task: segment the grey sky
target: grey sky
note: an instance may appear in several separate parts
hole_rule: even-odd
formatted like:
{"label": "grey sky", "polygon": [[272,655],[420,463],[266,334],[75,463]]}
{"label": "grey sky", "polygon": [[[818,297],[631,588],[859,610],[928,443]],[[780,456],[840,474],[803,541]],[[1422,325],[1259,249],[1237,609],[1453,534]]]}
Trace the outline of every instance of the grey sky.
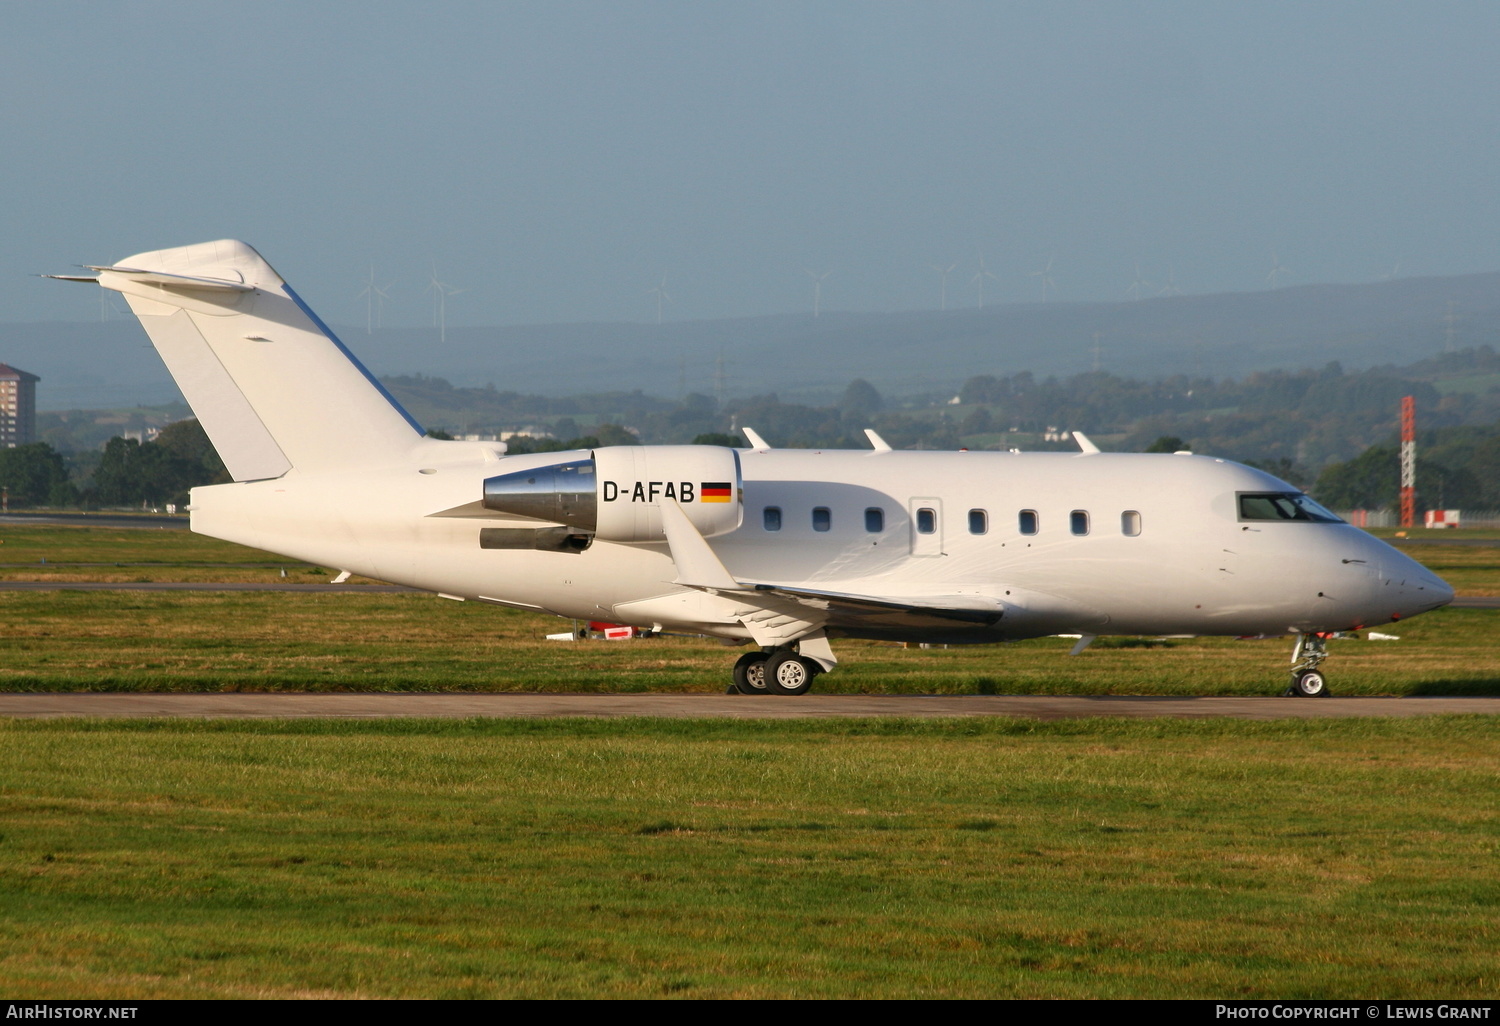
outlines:
{"label": "grey sky", "polygon": [[973,306],[978,254],[993,273],[986,302],[1036,300],[1049,257],[1060,299],[1123,299],[1139,256],[1146,278],[1194,293],[1263,287],[1274,251],[1289,272],[1283,284],[1482,271],[1500,268],[1500,60],[1500,5],[1489,3],[707,3],[53,3],[0,6],[0,182],[7,208],[0,244],[0,320],[84,319],[97,311],[96,296],[26,275],[229,235],[254,244],[329,321],[363,320],[358,293],[370,263],[390,290],[389,323],[426,322],[429,272],[465,291],[449,302],[449,324],[655,319],[653,288],[665,272],[672,319],[811,310],[809,269],[834,272],[823,284],[824,309],[895,310],[937,306],[939,279],[931,264],[956,261],[949,301]]}

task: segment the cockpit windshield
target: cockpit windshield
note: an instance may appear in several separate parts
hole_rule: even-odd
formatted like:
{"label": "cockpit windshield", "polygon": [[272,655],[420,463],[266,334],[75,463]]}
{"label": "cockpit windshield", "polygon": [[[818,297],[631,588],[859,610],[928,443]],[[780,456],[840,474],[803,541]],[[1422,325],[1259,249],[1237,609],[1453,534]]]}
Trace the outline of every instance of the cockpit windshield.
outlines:
{"label": "cockpit windshield", "polygon": [[1304,493],[1240,493],[1238,497],[1239,503],[1239,520],[1244,521],[1294,521],[1328,523],[1342,523],[1342,519],[1321,506]]}

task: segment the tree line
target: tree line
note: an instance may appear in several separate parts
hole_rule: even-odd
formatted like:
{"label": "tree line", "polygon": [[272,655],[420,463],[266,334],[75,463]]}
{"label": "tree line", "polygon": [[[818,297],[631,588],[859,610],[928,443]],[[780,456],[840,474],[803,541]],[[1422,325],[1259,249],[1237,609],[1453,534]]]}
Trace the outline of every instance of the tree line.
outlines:
{"label": "tree line", "polygon": [[6,489],[11,507],[45,506],[60,507],[161,507],[169,503],[186,505],[191,487],[231,481],[212,443],[196,420],[184,420],[165,426],[154,440],[144,442],[117,436],[110,439],[82,484],[76,481],[64,456],[44,441],[0,450],[0,486]]}
{"label": "tree line", "polygon": [[[1099,372],[1042,380],[1029,373],[972,376],[955,395],[889,399],[860,378],[826,404],[789,403],[772,394],[719,401],[694,393],[674,401],[631,392],[553,398],[454,386],[442,379],[414,376],[383,379],[394,395],[440,436],[531,427],[508,441],[511,452],[542,452],[620,444],[743,443],[740,427],[749,427],[781,447],[864,448],[871,427],[896,448],[1073,448],[1067,437],[1049,429],[1086,431],[1104,450],[1141,451],[1164,443],[1260,466],[1341,509],[1392,505],[1399,487],[1395,435],[1399,397],[1415,395],[1422,436],[1418,468],[1422,501],[1433,507],[1500,508],[1500,354],[1482,347],[1431,358],[1408,367],[1346,372],[1336,362],[1315,370],[1265,372],[1234,380],[1177,376],[1148,382]],[[188,488],[229,479],[197,421],[183,420],[169,425],[150,443],[115,437],[93,452],[60,452],[44,442],[0,452],[0,479],[14,505],[138,506],[185,502]],[[1450,382],[1444,392],[1428,377]]]}

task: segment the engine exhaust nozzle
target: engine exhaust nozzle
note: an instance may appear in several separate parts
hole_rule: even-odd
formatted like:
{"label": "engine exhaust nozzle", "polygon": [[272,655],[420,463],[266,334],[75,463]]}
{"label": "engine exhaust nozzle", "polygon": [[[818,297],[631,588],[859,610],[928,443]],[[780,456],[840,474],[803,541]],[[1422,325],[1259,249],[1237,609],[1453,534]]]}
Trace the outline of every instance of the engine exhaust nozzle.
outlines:
{"label": "engine exhaust nozzle", "polygon": [[563,524],[589,531],[595,530],[597,523],[596,468],[592,458],[487,478],[484,482],[484,506],[488,509],[523,517]]}

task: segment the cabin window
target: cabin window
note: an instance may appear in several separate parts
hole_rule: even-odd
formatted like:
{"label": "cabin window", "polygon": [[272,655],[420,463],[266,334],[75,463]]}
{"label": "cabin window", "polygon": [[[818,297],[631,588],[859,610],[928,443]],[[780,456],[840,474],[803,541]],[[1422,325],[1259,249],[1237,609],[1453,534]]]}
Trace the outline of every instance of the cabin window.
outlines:
{"label": "cabin window", "polygon": [[830,530],[831,524],[831,512],[829,508],[825,507],[815,507],[812,512],[812,525],[814,530],[820,532],[826,532]]}
{"label": "cabin window", "polygon": [[971,509],[968,514],[968,526],[970,534],[979,535],[986,534],[988,529],[987,512],[982,509]]}
{"label": "cabin window", "polygon": [[1089,514],[1085,511],[1079,510],[1075,510],[1070,513],[1070,528],[1073,535],[1082,536],[1089,534]]}
{"label": "cabin window", "polygon": [[1036,511],[1032,510],[1022,510],[1019,514],[1019,530],[1022,535],[1034,535],[1038,533],[1038,517]]}
{"label": "cabin window", "polygon": [[865,510],[865,528],[868,533],[879,533],[883,532],[884,526],[884,516],[883,509],[878,507],[872,507]]}
{"label": "cabin window", "polygon": [[1138,511],[1128,510],[1121,513],[1121,528],[1123,535],[1131,537],[1139,536],[1141,532],[1141,515]]}
{"label": "cabin window", "polygon": [[765,531],[772,532],[780,531],[782,526],[782,510],[778,507],[765,507],[763,511],[763,524]]}
{"label": "cabin window", "polygon": [[934,510],[930,508],[921,508],[917,509],[916,525],[918,534],[934,534],[936,530],[936,515]]}

